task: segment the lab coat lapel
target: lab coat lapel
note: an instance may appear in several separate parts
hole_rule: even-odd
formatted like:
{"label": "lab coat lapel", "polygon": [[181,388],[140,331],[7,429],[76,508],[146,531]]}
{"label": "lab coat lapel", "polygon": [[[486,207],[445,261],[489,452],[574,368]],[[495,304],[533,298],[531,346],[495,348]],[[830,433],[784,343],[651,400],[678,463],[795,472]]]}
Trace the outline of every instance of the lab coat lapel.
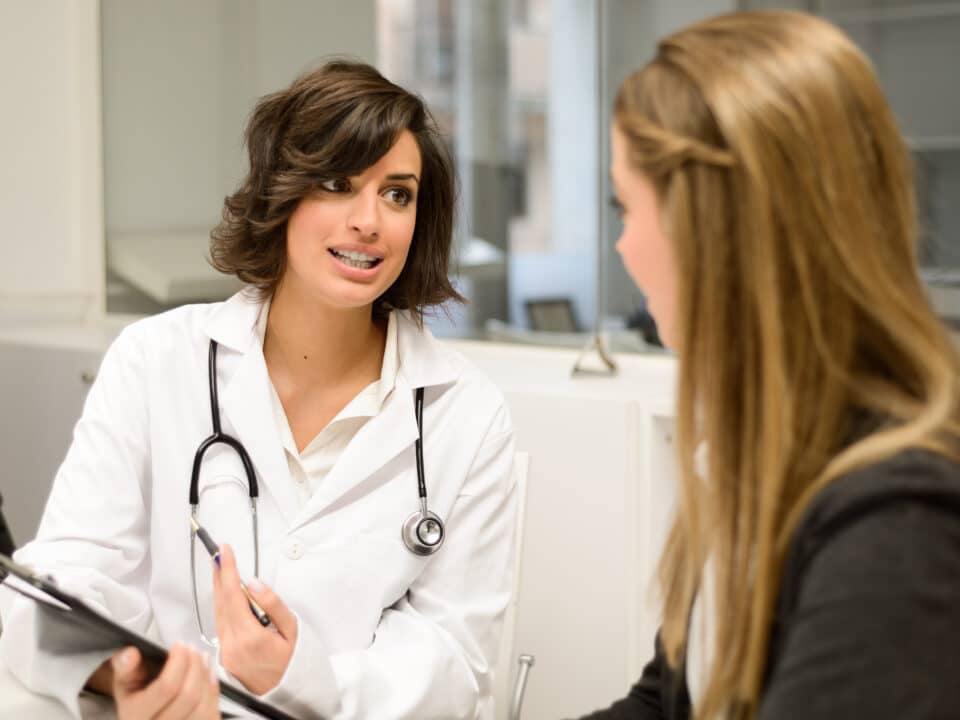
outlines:
{"label": "lab coat lapel", "polygon": [[412,391],[405,387],[397,387],[387,399],[380,413],[369,420],[360,430],[345,449],[295,521],[294,526],[299,527],[329,509],[339,501],[346,502],[352,490],[363,492],[362,486],[364,481],[372,476],[382,467],[402,452],[409,452],[412,463],[417,432]]}
{"label": "lab coat lapel", "polygon": [[268,492],[274,499],[286,524],[291,522],[297,513],[298,500],[290,479],[289,471],[274,417],[269,391],[270,379],[255,328],[261,304],[255,301],[249,291],[242,291],[226,302],[212,318],[207,330],[210,337],[218,342],[218,381],[220,385],[220,405],[223,418],[229,422],[237,439],[243,444],[251,458],[259,480],[261,496]]}
{"label": "lab coat lapel", "polygon": [[[385,401],[380,413],[369,420],[351,441],[295,522],[299,526],[343,501],[347,502],[349,493],[355,489],[361,491],[362,483],[401,453],[409,452],[411,466],[415,463],[414,444],[418,435],[414,404],[414,392],[417,387],[431,388],[447,385],[455,381],[459,373],[457,369],[450,365],[442,348],[428,331],[420,329],[407,314],[398,312],[396,316],[399,368],[394,390]],[[411,497],[415,499],[415,490],[411,480]]]}

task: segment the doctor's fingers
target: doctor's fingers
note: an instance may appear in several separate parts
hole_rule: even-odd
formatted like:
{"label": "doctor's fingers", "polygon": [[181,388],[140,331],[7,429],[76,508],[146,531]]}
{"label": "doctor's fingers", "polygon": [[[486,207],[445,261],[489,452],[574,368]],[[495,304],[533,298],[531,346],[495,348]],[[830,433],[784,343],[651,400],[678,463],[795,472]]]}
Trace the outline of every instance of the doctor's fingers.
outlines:
{"label": "doctor's fingers", "polygon": [[117,704],[117,715],[120,720],[150,718],[157,716],[173,699],[185,677],[189,666],[191,650],[181,643],[174,643],[169,650],[167,659],[159,675],[143,689],[136,683],[132,667],[125,663],[116,667],[114,681],[114,694]]}
{"label": "doctor's fingers", "polygon": [[177,720],[214,718],[219,717],[219,684],[213,670],[208,656],[192,650],[188,667],[181,686],[172,701],[156,716],[155,720]]}
{"label": "doctor's fingers", "polygon": [[221,553],[221,564],[219,569],[214,566],[214,597],[216,621],[219,635],[227,622],[237,630],[261,627],[252,613],[246,597],[242,591],[234,553],[229,545],[222,545],[220,549]]}
{"label": "doctor's fingers", "polygon": [[297,618],[293,613],[273,591],[265,583],[255,578],[248,583],[247,587],[254,599],[266,613],[281,636],[291,644],[295,644],[297,633]]}
{"label": "doctor's fingers", "polygon": [[135,647],[127,647],[115,653],[111,658],[112,671],[113,669],[111,684],[114,697],[119,699],[142,689],[146,685],[147,677],[147,669],[141,660],[141,655]]}

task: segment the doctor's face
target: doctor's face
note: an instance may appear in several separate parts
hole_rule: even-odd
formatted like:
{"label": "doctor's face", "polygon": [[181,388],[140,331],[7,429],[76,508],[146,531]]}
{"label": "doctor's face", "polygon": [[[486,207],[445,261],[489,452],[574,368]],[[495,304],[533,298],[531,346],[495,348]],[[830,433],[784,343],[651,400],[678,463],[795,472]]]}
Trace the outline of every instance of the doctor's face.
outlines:
{"label": "doctor's face", "polygon": [[386,154],[376,163],[357,176],[332,179],[324,183],[312,194],[302,199],[289,218],[287,226],[287,264],[282,283],[334,308],[353,309],[369,306],[393,284],[403,269],[414,233],[421,166],[421,155],[414,136],[405,130]]}
{"label": "doctor's face", "polygon": [[649,180],[629,165],[627,140],[614,122],[611,132],[612,153],[611,170],[612,185],[621,209],[623,229],[616,246],[627,272],[646,297],[648,308],[656,322],[659,335],[667,347],[676,348],[676,328],[677,276],[672,246],[663,231],[655,189]]}

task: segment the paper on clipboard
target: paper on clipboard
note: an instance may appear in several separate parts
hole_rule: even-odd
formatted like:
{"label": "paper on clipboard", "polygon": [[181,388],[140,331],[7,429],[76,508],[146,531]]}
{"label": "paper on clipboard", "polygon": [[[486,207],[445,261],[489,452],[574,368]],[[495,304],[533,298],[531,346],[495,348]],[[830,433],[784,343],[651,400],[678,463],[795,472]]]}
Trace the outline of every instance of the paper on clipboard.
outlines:
{"label": "paper on clipboard", "polygon": [[[167,650],[151,640],[120,625],[86,602],[60,589],[52,577],[41,577],[28,568],[18,564],[5,555],[0,554],[0,583],[35,602],[40,612],[37,640],[38,647],[45,652],[58,655],[71,655],[103,650],[114,650],[131,645],[136,647],[153,675],[158,673],[166,660]],[[235,717],[264,718],[275,720],[296,720],[292,716],[221,680],[221,710]]]}

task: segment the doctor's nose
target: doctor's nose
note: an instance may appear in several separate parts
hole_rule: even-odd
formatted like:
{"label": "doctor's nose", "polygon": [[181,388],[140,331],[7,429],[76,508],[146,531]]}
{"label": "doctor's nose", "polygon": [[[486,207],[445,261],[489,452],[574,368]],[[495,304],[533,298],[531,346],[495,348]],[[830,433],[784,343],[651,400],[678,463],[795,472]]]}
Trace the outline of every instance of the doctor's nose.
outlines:
{"label": "doctor's nose", "polygon": [[358,193],[351,204],[347,220],[349,229],[357,232],[365,238],[376,238],[379,230],[379,219],[378,196],[373,193],[371,197],[364,193]]}

